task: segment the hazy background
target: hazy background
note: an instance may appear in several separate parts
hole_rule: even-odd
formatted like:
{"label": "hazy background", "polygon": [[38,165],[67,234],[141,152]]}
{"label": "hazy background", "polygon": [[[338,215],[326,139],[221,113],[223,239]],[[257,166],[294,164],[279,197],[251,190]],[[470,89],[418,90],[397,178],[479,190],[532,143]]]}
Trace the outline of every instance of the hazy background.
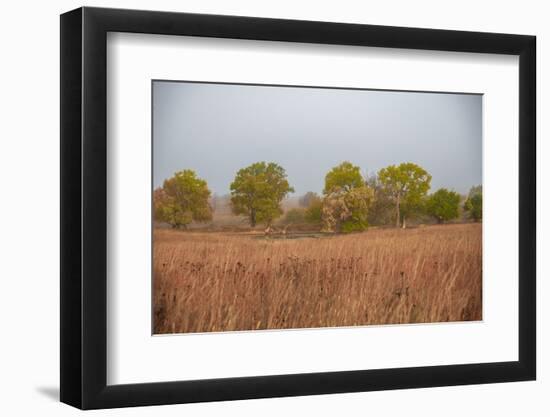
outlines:
{"label": "hazy background", "polygon": [[212,193],[227,194],[237,170],[257,161],[276,162],[286,169],[289,181],[297,195],[310,191],[321,192],[324,185],[324,176],[330,168],[346,160],[360,166],[363,174],[373,173],[390,164],[413,162],[423,166],[432,176],[432,191],[443,186],[465,194],[471,186],[482,184],[482,95],[304,88],[255,86],[156,81],[153,85],[153,180],[155,189],[178,170],[192,169],[207,182]]}

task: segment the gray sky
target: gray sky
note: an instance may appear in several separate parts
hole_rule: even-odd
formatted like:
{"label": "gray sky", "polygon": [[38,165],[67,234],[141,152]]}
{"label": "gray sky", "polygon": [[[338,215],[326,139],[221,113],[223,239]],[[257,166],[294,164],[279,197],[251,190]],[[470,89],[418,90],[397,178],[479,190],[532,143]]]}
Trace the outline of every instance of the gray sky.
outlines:
{"label": "gray sky", "polygon": [[432,176],[432,192],[443,186],[464,193],[472,186],[482,183],[482,95],[423,93],[234,85],[155,81],[153,85],[153,180],[155,188],[178,170],[191,169],[208,182],[211,192],[219,194],[229,193],[229,186],[238,170],[258,161],[275,162],[284,167],[297,196],[308,191],[322,192],[326,171],[346,160],[360,167],[363,174],[376,172],[387,165],[410,161],[422,165]]}

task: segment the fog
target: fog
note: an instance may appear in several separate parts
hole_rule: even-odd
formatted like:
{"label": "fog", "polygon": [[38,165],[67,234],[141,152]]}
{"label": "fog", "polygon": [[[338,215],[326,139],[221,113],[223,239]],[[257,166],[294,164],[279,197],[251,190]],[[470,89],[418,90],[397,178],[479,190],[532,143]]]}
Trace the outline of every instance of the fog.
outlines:
{"label": "fog", "polygon": [[410,161],[422,165],[432,176],[432,191],[443,186],[465,194],[471,186],[482,183],[482,95],[284,87],[153,81],[153,181],[155,188],[178,170],[192,169],[207,182],[213,193],[226,194],[237,170],[257,161],[273,161],[284,167],[297,196],[308,191],[321,192],[326,171],[344,161],[349,161],[360,167],[363,174],[374,173],[387,165]]}

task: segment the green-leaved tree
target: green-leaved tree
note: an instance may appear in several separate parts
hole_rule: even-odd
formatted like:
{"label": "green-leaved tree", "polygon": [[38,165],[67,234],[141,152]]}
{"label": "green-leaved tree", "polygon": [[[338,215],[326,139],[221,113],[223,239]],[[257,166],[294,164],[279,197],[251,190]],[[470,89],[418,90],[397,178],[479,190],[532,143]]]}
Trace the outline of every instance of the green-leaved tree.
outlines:
{"label": "green-leaved tree", "polygon": [[336,190],[340,190],[347,191],[353,188],[364,186],[364,182],[360,172],[360,168],[346,161],[331,169],[325,176],[325,187],[323,192],[325,195]]}
{"label": "green-leaved tree", "polygon": [[175,173],[173,177],[165,180],[162,187],[154,190],[154,215],[156,220],[162,222],[170,224],[174,228],[185,227],[193,221],[200,222],[205,222],[212,219],[212,210],[209,204],[209,200],[211,193],[205,180],[199,178],[193,170],[184,170]]}
{"label": "green-leaved tree", "polygon": [[472,187],[470,191],[467,199],[464,205],[464,210],[468,212],[470,217],[476,222],[481,221],[482,217],[482,186],[475,186],[477,187]]}
{"label": "green-leaved tree", "polygon": [[325,178],[324,197],[321,210],[321,215],[323,222],[323,230],[332,232],[337,231],[346,233],[356,231],[362,231],[368,228],[368,221],[367,217],[369,208],[373,202],[374,196],[373,190],[367,186],[360,172],[360,168],[351,164],[350,162],[344,162],[329,171]]}
{"label": "green-leaved tree", "polygon": [[394,211],[395,204],[391,196],[389,195],[384,187],[380,182],[376,174],[370,174],[365,181],[367,186],[374,190],[374,200],[369,209],[369,224],[374,225],[388,225],[393,223],[395,218]]}
{"label": "green-leaved tree", "polygon": [[378,178],[386,193],[393,200],[395,207],[395,223],[397,228],[402,224],[404,228],[406,224],[406,218],[412,216],[414,212],[421,208],[423,200],[430,188],[431,176],[425,169],[411,162],[398,165],[391,165],[380,170],[378,174]]}
{"label": "green-leaved tree", "polygon": [[322,199],[318,195],[314,193],[314,196],[310,200],[307,208],[306,209],[306,213],[305,217],[307,222],[313,224],[320,224],[322,221]]}
{"label": "green-leaved tree", "polygon": [[437,219],[438,223],[442,223],[459,217],[459,213],[460,195],[457,193],[444,188],[441,188],[427,198],[426,205],[427,213]]}
{"label": "green-leaved tree", "polygon": [[277,164],[272,162],[268,163],[262,161],[253,164],[245,168],[239,170],[230,186],[231,192],[231,203],[234,214],[247,216],[250,226],[254,227],[259,223],[264,223],[269,225],[284,212],[281,207],[282,200],[290,193],[295,191],[288,183],[285,170]]}

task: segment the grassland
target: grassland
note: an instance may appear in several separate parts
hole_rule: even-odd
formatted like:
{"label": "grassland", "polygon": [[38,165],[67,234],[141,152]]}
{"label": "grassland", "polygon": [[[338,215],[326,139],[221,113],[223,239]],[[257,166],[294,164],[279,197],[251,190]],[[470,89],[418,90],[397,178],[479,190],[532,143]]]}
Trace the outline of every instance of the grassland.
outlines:
{"label": "grassland", "polygon": [[267,239],[258,235],[243,233],[215,233],[158,229],[154,231],[154,333],[173,333],[325,327],[482,320],[482,236],[480,224],[458,224],[407,229],[372,229],[364,233],[314,238],[290,239]]}

